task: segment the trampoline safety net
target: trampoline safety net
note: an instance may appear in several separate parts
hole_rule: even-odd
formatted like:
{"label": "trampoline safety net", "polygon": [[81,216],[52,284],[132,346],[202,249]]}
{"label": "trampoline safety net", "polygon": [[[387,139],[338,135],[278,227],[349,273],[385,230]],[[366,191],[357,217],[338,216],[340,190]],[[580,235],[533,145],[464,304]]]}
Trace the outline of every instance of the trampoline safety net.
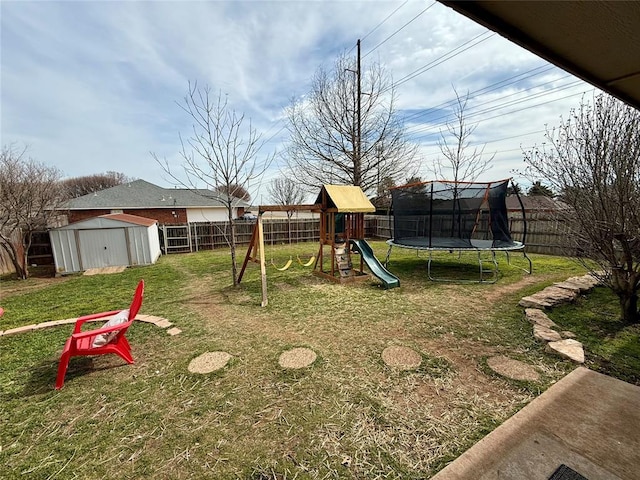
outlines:
{"label": "trampoline safety net", "polygon": [[512,240],[507,216],[506,199],[509,179],[493,182],[469,182],[435,181],[392,188],[394,228],[393,243],[417,248],[434,249],[509,249],[523,245]]}

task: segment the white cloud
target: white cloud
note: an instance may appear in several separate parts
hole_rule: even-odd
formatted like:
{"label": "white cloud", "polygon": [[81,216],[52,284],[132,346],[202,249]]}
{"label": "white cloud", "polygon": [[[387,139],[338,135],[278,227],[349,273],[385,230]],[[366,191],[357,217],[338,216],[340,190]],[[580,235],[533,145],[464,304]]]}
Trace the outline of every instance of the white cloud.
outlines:
{"label": "white cloud", "polygon": [[[113,170],[162,185],[170,184],[149,154],[150,150],[178,165],[178,132],[188,132],[190,121],[176,105],[185,96],[190,79],[227,94],[231,105],[248,116],[270,141],[270,148],[278,148],[287,135],[282,129],[283,110],[294,96],[300,97],[308,91],[310,80],[319,66],[330,67],[337,55],[353,47],[358,37],[365,38],[362,48],[364,55],[379,44],[363,61],[381,61],[397,82],[476,37],[486,40],[417,75],[398,86],[399,108],[410,114],[439,105],[453,97],[452,85],[463,95],[541,65],[545,62],[438,3],[421,15],[428,3],[411,0],[373,32],[369,32],[400,5],[390,1],[307,1],[99,2],[49,2],[0,2],[2,26],[1,89],[2,111],[1,133],[3,143],[29,143],[32,157],[60,168],[69,177]],[[519,135],[559,122],[559,116],[581,100],[577,96],[481,122],[477,130],[478,142]],[[507,95],[564,75],[556,69],[545,74],[474,98],[469,106],[487,102],[485,109],[508,99]],[[430,116],[413,118],[422,124],[410,127],[423,144],[423,156],[428,161],[438,154],[428,133],[437,135],[442,125],[426,130]],[[496,154],[496,176],[507,176],[522,154],[507,152]],[[523,143],[538,141],[542,136],[529,136],[488,144],[487,150],[512,150]],[[550,83],[520,94],[524,97],[555,87]],[[561,96],[588,88],[583,84],[555,95]],[[499,115],[501,110],[478,117]],[[516,104],[502,111],[518,110]],[[263,185],[275,174],[271,170]],[[543,97],[529,104],[544,102]]]}

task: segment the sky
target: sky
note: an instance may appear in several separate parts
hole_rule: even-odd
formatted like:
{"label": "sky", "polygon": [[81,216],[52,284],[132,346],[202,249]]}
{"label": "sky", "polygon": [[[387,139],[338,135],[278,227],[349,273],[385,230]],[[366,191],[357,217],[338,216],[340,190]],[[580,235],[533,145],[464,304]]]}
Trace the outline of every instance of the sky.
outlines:
{"label": "sky", "polygon": [[356,55],[355,42],[361,38],[363,67],[378,61],[391,76],[396,87],[398,116],[404,121],[409,140],[417,144],[421,179],[432,180],[431,165],[441,154],[437,139],[453,119],[451,105],[456,92],[469,95],[466,120],[476,127],[471,141],[489,156],[495,155],[482,181],[512,177],[526,189],[533,179],[523,177],[523,151],[544,142],[545,128],[558,125],[594,88],[441,4],[429,0],[385,1],[16,1],[0,1],[0,135],[2,146],[27,147],[29,157],[60,170],[63,179],[113,171],[169,188],[176,185],[151,154],[167,160],[175,173],[182,169],[179,134],[188,134],[193,123],[180,107],[191,81],[223,94],[232,108],[246,117],[267,142],[260,153],[261,158],[276,153],[276,159],[260,181],[249,186],[254,203],[271,203],[265,186],[283,171],[286,162],[279,156],[288,140],[285,111],[293,99],[304,97],[318,68],[331,69],[339,54]]}

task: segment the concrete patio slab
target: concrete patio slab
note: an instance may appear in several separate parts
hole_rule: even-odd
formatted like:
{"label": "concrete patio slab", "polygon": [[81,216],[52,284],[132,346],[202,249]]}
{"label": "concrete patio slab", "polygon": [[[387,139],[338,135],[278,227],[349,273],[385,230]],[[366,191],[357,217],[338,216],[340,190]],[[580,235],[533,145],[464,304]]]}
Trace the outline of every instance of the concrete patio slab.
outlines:
{"label": "concrete patio slab", "polygon": [[548,480],[560,465],[564,464],[590,480],[637,480],[640,469],[640,387],[579,367],[559,381],[436,475],[432,480]]}

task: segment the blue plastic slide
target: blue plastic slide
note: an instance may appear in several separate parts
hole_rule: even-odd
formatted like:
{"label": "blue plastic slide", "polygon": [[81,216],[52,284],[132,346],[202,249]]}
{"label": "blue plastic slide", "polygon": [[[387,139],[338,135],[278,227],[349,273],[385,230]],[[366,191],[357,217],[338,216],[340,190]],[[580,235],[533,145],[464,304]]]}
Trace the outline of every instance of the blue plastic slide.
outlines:
{"label": "blue plastic slide", "polygon": [[363,260],[373,275],[374,275],[381,281],[384,288],[387,289],[398,287],[400,286],[400,282],[398,278],[387,270],[376,258],[370,245],[364,240],[350,240],[350,243],[354,245],[357,252],[359,252]]}

